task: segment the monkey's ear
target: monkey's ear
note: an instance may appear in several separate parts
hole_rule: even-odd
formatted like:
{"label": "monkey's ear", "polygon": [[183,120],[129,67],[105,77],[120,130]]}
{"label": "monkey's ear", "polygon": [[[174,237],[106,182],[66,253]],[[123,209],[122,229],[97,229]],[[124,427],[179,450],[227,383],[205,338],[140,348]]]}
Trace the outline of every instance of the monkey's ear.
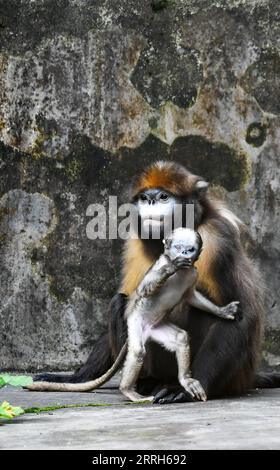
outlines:
{"label": "monkey's ear", "polygon": [[164,239],[162,241],[165,247],[165,249],[169,249],[169,248],[171,244],[171,240],[168,238]]}
{"label": "monkey's ear", "polygon": [[203,180],[200,180],[195,183],[194,190],[199,196],[204,196],[207,191],[208,187],[209,187],[209,183],[207,181]]}

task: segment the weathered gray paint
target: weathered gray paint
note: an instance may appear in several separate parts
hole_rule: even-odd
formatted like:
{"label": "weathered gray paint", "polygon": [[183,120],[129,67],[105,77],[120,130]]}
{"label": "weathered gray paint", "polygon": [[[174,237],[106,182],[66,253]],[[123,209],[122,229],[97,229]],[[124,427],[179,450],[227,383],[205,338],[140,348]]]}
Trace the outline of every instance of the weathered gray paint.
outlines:
{"label": "weathered gray paint", "polygon": [[251,236],[245,239],[248,250],[260,267],[267,285],[267,334],[264,357],[267,367],[280,365],[279,268],[280,187],[279,182],[279,134],[280,6],[273,0],[239,0],[225,1],[181,0],[161,2],[135,1],[29,0],[0,2],[1,19],[0,30],[0,215],[1,289],[0,320],[1,368],[24,369],[61,369],[76,366],[84,360],[92,342],[105,329],[109,299],[118,286],[121,242],[91,241],[86,238],[86,208],[93,202],[106,203],[109,194],[116,194],[126,201],[126,188],[136,170],[159,158],[171,158],[185,164],[211,181],[217,193],[223,195],[233,209],[247,223]]}

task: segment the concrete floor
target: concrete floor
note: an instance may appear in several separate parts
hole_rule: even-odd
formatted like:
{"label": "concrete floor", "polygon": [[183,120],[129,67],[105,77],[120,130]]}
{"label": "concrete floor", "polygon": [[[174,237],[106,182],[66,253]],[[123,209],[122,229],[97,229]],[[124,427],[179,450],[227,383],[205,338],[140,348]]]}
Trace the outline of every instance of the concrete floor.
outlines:
{"label": "concrete floor", "polygon": [[178,449],[186,450],[193,449],[280,449],[280,390],[259,390],[241,398],[211,401],[204,403],[190,403],[171,405],[127,405],[117,389],[101,389],[93,393],[51,393],[31,392],[6,386],[0,392],[0,402],[5,399],[14,405],[20,405],[24,408],[38,406],[43,407],[64,404],[112,404],[112,406],[106,406],[64,409],[25,415],[14,420],[4,422],[0,429],[0,449],[110,449],[114,450],[131,449],[161,449],[165,450]]}

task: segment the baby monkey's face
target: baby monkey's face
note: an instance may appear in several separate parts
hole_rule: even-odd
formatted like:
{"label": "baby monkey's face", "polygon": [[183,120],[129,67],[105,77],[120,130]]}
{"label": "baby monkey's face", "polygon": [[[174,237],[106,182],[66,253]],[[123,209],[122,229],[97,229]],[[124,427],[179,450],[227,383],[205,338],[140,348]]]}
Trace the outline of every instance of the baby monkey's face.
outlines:
{"label": "baby monkey's face", "polygon": [[178,228],[173,231],[164,241],[165,247],[165,254],[172,260],[179,258],[183,258],[189,260],[193,263],[198,259],[202,246],[202,241],[200,235],[196,232],[190,229],[184,228]]}

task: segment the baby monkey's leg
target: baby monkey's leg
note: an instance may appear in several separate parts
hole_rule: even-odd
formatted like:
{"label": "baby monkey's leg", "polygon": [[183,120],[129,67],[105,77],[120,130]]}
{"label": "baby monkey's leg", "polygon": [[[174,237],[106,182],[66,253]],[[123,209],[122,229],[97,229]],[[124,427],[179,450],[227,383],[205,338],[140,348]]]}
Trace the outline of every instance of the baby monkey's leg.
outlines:
{"label": "baby monkey's leg", "polygon": [[198,380],[191,378],[190,373],[190,350],[187,332],[170,323],[166,323],[155,326],[151,329],[150,338],[162,345],[168,350],[176,353],[178,368],[178,380],[185,390],[193,397],[203,401],[207,401],[207,397],[203,388]]}
{"label": "baby monkey's leg", "polygon": [[142,319],[137,317],[137,315],[132,314],[128,319],[128,350],[123,369],[120,387],[122,393],[133,402],[149,401],[153,401],[154,396],[146,396],[141,395],[135,391],[136,383],[143,365],[145,354],[145,349],[143,341],[143,334]]}

